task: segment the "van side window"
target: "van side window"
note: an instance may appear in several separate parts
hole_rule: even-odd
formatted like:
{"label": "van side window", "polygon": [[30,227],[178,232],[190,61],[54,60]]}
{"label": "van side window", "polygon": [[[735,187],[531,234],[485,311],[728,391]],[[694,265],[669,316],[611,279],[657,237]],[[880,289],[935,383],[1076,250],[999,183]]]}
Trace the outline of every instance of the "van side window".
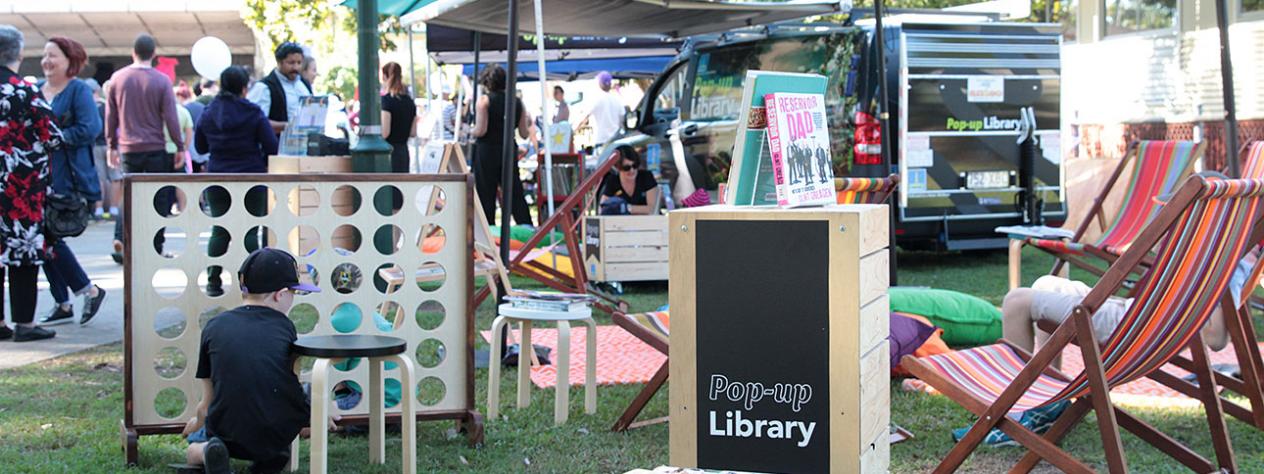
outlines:
{"label": "van side window", "polygon": [[688,70],[687,65],[683,65],[672,72],[671,77],[664,82],[656,97],[654,107],[656,111],[674,110],[679,114],[685,80]]}

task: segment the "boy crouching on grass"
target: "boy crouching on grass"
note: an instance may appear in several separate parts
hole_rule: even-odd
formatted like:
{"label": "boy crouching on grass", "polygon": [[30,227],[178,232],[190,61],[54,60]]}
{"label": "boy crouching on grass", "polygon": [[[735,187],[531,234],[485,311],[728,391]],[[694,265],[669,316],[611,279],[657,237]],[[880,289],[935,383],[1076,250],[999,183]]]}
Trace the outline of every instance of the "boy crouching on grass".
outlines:
{"label": "boy crouching on grass", "polygon": [[293,304],[295,295],[320,291],[315,286],[299,283],[295,258],[279,249],[263,248],[251,253],[240,266],[238,277],[243,295],[243,305],[212,318],[202,331],[196,375],[202,381],[203,395],[194,417],[187,424],[183,432],[191,442],[187,450],[187,462],[194,466],[202,465],[207,473],[230,473],[229,457],[252,461],[251,472],[278,472],[288,464],[291,443],[308,422],[310,406],[293,368],[292,345],[297,339],[296,329],[286,314]]}

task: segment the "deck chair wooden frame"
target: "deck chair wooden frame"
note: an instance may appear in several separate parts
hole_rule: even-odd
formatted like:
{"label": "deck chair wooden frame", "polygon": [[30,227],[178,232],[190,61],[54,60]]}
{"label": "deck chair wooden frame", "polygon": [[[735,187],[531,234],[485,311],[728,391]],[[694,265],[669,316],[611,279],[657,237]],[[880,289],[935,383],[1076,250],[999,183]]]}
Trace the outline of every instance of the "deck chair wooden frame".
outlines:
{"label": "deck chair wooden frame", "polygon": [[[1127,210],[1148,207],[1152,217],[1158,204],[1151,201],[1154,196],[1174,191],[1187,176],[1192,173],[1194,163],[1202,158],[1206,148],[1206,143],[1150,141],[1139,141],[1130,144],[1124,156],[1093,201],[1092,205],[1069,242],[1030,238],[1024,242],[1054,256],[1056,260],[1050,274],[1058,275],[1067,263],[1101,277],[1105,272],[1105,268],[1118,258],[1119,253],[1106,243],[1113,241],[1130,242],[1135,239],[1135,233],[1146,226],[1149,218],[1132,216],[1132,220],[1126,223],[1122,221],[1130,216]],[[1129,162],[1136,162],[1125,192],[1132,194],[1146,171],[1143,167],[1152,163],[1144,154],[1154,146],[1183,146],[1192,147],[1183,162],[1167,163],[1157,159],[1152,166],[1172,165],[1168,172],[1152,177],[1165,180],[1154,184],[1150,187],[1155,193],[1142,196],[1125,195],[1125,201],[1121,211],[1113,217],[1112,223],[1108,226],[1104,206],[1106,200],[1118,182]],[[1103,234],[1095,243],[1083,242],[1085,233],[1095,221]]]}
{"label": "deck chair wooden frame", "polygon": [[[1032,355],[1003,340],[994,345],[921,358],[905,355],[901,365],[980,418],[934,471],[944,473],[957,469],[994,427],[1000,429],[1030,450],[1010,472],[1029,472],[1041,458],[1066,472],[1093,472],[1090,468],[1056,445],[1091,408],[1096,414],[1110,472],[1126,472],[1126,461],[1118,428],[1123,427],[1191,469],[1201,472],[1237,470],[1219,398],[1216,394],[1207,350],[1198,333],[1216,304],[1223,302],[1231,271],[1250,244],[1260,222],[1264,180],[1206,180],[1197,176],[1189,178],[1172,200],[1139,235],[1134,244],[1111,265],[1104,276],[1040,350]],[[1110,388],[1154,373],[1184,348],[1191,349],[1194,371],[1199,380],[1198,398],[1205,406],[1217,462],[1210,461],[1111,403]],[[1155,264],[1140,281],[1138,296],[1104,346],[1098,346],[1090,320],[1092,314],[1121,287],[1137,265],[1162,241]],[[1073,402],[1044,436],[1035,434],[1005,415],[1014,412],[1074,398]],[[1074,340],[1081,348],[1085,370],[1072,379],[1051,368],[1050,363]],[[976,375],[969,365],[990,364],[982,370],[1003,370],[1002,361],[1016,373],[987,372],[995,377]]]}
{"label": "deck chair wooden frame", "polygon": [[[560,205],[555,207],[555,212],[538,227],[519,252],[512,256],[507,266],[509,272],[528,277],[555,290],[568,293],[589,293],[601,299],[593,303],[594,307],[611,314],[617,311],[627,311],[627,303],[590,285],[584,265],[579,237],[579,225],[583,219],[576,219],[574,215],[587,208],[603,178],[616,164],[618,158],[612,154],[567,197]],[[555,229],[560,230],[570,257],[572,275],[568,275],[546,265],[527,259],[533,249]],[[475,308],[491,295],[492,289],[485,287],[476,293],[473,303]]]}
{"label": "deck chair wooden frame", "polygon": [[[898,174],[892,174],[884,178],[835,178],[835,188],[840,204],[858,203],[871,204],[880,204],[887,203],[892,193],[898,185],[900,178]],[[612,427],[612,431],[619,432],[634,428],[667,421],[667,416],[643,421],[635,421],[651,398],[661,389],[667,379],[669,371],[669,361],[665,361],[657,370],[651,379],[632,401]],[[659,332],[648,328],[634,317],[621,312],[612,314],[615,324],[665,355],[669,355],[668,339]]]}
{"label": "deck chair wooden frame", "polygon": [[[665,383],[669,372],[669,360],[662,363],[648,382],[633,400],[613,425],[612,431],[619,432],[648,425],[666,422],[669,417],[662,417],[638,422],[636,419],[652,397],[660,390]],[[648,328],[630,315],[620,312],[615,312],[612,317],[615,324],[661,353],[669,356],[669,341],[664,335]]]}

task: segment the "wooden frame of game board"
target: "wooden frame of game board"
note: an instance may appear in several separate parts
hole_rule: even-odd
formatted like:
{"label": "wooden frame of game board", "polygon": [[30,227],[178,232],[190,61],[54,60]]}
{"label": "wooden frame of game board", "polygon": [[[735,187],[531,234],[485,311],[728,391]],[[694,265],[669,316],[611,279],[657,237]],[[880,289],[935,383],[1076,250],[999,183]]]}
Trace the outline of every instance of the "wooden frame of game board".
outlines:
{"label": "wooden frame of game board", "polygon": [[[247,230],[262,225],[273,231],[300,232],[303,225],[328,238],[341,224],[370,231],[394,224],[406,238],[433,224],[444,228],[445,244],[435,253],[423,254],[419,246],[397,243],[386,255],[373,247],[371,236],[363,231],[360,248],[348,254],[333,251],[331,243],[321,240],[311,256],[297,256],[300,265],[309,264],[318,270],[317,282],[325,292],[299,297],[294,306],[306,303],[317,309],[319,321],[306,335],[334,334],[330,320],[335,308],[350,303],[364,309],[356,334],[389,334],[409,340],[409,356],[417,354],[423,342],[436,341],[445,349],[440,360],[429,367],[418,366],[416,391],[422,391],[427,378],[442,383],[442,393],[431,406],[417,401],[417,420],[454,419],[473,445],[483,442],[483,421],[475,406],[473,346],[475,335],[473,313],[469,310],[473,287],[473,231],[470,217],[473,210],[473,181],[469,175],[337,174],[280,175],[259,174],[205,175],[135,175],[124,180],[125,277],[124,308],[125,321],[124,362],[125,413],[121,425],[122,443],[128,464],[137,462],[139,435],[180,433],[195,409],[200,390],[195,385],[196,354],[200,336],[199,315],[208,309],[234,307],[241,301],[240,290],[228,282],[236,280],[235,270],[247,252],[242,243]],[[444,267],[447,277],[438,288],[424,290],[416,285],[404,285],[396,293],[384,294],[372,287],[372,271],[364,271],[364,285],[346,295],[333,290],[329,281],[334,265],[348,262],[369,270],[393,262],[423,262]],[[374,303],[401,302],[411,309],[434,300],[444,306],[444,319],[428,331],[415,323],[387,332],[378,330],[373,321]],[[428,185],[445,192],[445,208],[430,214],[410,198],[389,218],[375,210],[369,195],[395,187],[404,196],[415,196]],[[300,189],[311,189],[326,197],[345,190],[348,186],[364,197],[350,215],[338,214],[327,199],[308,216],[301,216],[288,206],[291,194],[297,196]],[[171,259],[152,249],[151,234],[177,227],[188,231],[183,254]],[[147,198],[170,186],[188,196],[186,210],[175,216],[161,217]],[[200,248],[196,235],[216,225],[227,228],[232,239],[225,254],[213,258]],[[197,208],[204,190],[219,185],[233,197],[229,210],[215,218]],[[151,367],[161,349],[174,348],[187,356],[184,370],[173,378],[165,378]],[[276,198],[265,217],[250,215],[242,204],[247,191],[256,186],[267,186]],[[177,299],[163,298],[153,276],[166,269],[184,270],[185,285]],[[224,295],[213,298],[201,291],[197,276],[208,264],[224,267]],[[155,321],[161,311],[175,307],[186,325],[174,339],[158,334]],[[186,407],[173,417],[158,414],[157,400],[161,392],[173,388],[182,393]],[[367,424],[368,404],[361,402],[350,410],[333,409],[343,417],[339,424]],[[339,379],[367,386],[368,364],[360,364],[349,371],[337,372]],[[389,408],[388,418],[398,420],[398,409]]]}

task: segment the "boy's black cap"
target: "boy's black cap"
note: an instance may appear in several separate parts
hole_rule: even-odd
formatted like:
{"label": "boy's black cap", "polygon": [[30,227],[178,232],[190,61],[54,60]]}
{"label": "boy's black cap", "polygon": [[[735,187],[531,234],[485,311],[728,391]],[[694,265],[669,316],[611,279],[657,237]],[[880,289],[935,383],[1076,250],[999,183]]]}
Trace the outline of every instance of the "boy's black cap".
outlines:
{"label": "boy's black cap", "polygon": [[287,288],[298,291],[313,292],[320,292],[319,288],[313,285],[300,283],[298,277],[297,263],[293,256],[283,250],[265,247],[252,252],[243,262],[238,272],[238,278],[244,293],[255,294],[265,294],[275,292]]}

